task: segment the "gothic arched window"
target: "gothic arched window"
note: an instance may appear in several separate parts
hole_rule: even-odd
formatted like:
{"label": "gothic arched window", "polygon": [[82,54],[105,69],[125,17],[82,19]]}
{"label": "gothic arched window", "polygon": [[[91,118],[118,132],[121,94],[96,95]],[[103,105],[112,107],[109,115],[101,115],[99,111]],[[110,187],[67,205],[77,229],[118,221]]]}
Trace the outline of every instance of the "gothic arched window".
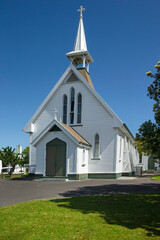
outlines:
{"label": "gothic arched window", "polygon": [[63,123],[65,123],[66,125],[67,121],[67,97],[65,94],[63,97]]}
{"label": "gothic arched window", "polygon": [[73,124],[74,122],[74,111],[75,97],[75,92],[74,88],[71,89],[70,102],[70,124]]}
{"label": "gothic arched window", "polygon": [[78,101],[77,110],[77,123],[81,123],[82,113],[82,96],[79,92],[78,96],[78,100],[77,103]]}
{"label": "gothic arched window", "polygon": [[96,133],[95,137],[94,141],[95,139],[94,146],[94,158],[99,158],[100,152],[100,140],[99,142],[100,137],[99,139],[99,135],[100,134]]}

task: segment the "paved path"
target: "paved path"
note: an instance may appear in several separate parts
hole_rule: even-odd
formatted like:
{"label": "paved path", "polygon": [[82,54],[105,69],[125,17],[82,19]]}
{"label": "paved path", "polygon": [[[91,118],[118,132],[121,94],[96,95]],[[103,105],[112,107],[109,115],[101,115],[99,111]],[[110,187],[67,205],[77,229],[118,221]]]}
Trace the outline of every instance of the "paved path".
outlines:
{"label": "paved path", "polygon": [[94,180],[62,182],[56,182],[52,181],[44,182],[40,181],[22,180],[8,180],[0,179],[0,206],[10,205],[13,204],[32,200],[45,199],[58,198],[76,196],[81,196],[105,194],[117,194],[124,193],[122,194],[131,193],[137,193],[160,192],[160,181],[150,180],[150,176],[144,176],[146,177],[136,178],[131,177],[131,178],[126,177],[115,180],[108,180],[110,179],[102,180]]}

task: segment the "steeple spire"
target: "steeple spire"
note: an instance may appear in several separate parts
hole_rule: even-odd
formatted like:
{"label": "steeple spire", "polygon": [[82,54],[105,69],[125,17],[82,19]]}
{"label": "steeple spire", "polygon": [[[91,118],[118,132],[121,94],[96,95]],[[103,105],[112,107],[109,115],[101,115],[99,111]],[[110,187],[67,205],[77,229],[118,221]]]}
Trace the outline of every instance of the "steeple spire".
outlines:
{"label": "steeple spire", "polygon": [[83,18],[82,11],[86,11],[84,10],[86,9],[81,6],[80,7],[81,8],[76,11],[80,12],[80,17],[78,29],[76,38],[73,51],[87,51],[87,47],[84,28],[83,22]]}
{"label": "steeple spire", "polygon": [[87,70],[89,73],[89,63],[93,62],[93,60],[89,53],[87,49],[87,46],[86,41],[84,28],[83,21],[83,17],[82,12],[85,11],[85,7],[84,9],[83,6],[81,6],[79,7],[81,8],[76,11],[80,12],[80,17],[78,29],[76,37],[74,46],[73,51],[66,54],[66,55],[72,64],[74,64],[77,68],[77,65],[83,64],[83,67],[84,69],[87,64]]}

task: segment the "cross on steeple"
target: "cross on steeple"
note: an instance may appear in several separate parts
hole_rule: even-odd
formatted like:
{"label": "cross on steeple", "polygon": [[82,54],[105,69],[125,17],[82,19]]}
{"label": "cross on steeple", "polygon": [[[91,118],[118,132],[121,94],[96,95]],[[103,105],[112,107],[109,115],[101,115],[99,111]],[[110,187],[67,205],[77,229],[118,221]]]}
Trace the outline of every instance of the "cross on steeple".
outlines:
{"label": "cross on steeple", "polygon": [[80,12],[80,18],[82,18],[82,11],[85,11],[85,7],[84,9],[83,6],[81,6],[79,7],[81,8],[76,11]]}

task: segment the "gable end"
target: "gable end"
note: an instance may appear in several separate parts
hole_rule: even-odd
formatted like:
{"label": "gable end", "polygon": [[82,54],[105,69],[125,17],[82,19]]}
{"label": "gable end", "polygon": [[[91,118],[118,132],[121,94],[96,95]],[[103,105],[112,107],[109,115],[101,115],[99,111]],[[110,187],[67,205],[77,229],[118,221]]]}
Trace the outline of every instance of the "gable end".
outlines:
{"label": "gable end", "polygon": [[67,83],[75,82],[79,81],[79,80],[73,72],[66,82]]}

